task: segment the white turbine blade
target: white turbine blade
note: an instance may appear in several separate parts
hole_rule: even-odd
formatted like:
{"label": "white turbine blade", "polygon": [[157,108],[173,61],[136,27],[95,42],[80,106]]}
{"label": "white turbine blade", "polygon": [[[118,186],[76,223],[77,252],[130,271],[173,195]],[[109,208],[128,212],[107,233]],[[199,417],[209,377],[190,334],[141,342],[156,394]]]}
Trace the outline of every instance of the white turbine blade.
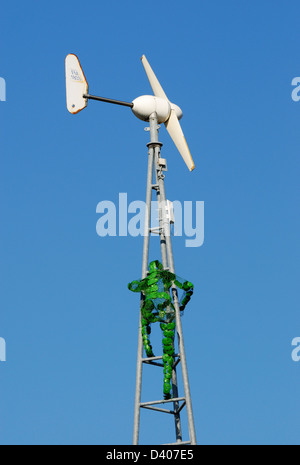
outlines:
{"label": "white turbine blade", "polygon": [[88,84],[84,74],[77,56],[73,54],[69,54],[66,58],[65,64],[66,76],[66,88],[67,104],[67,108],[70,113],[75,114],[79,112],[84,109],[87,105],[88,100],[82,97],[84,94],[88,94]]}
{"label": "white turbine blade", "polygon": [[144,54],[142,57],[142,62],[144,67],[151,86],[154,94],[157,98],[158,97],[168,100],[168,99],[156,76],[155,75],[150,65],[145,56]]}
{"label": "white turbine blade", "polygon": [[185,162],[189,170],[192,171],[194,170],[195,166],[192,158],[186,141],[178,119],[174,110],[172,110],[169,120],[165,124],[166,128],[170,135],[177,148]]}
{"label": "white turbine blade", "polygon": [[195,166],[188,147],[175,110],[175,106],[170,102],[165,93],[146,58],[144,54],[142,57],[142,62],[149,80],[152,89],[155,96],[162,98],[168,101],[171,105],[172,110],[169,118],[165,125],[172,139],[190,171],[194,170]]}

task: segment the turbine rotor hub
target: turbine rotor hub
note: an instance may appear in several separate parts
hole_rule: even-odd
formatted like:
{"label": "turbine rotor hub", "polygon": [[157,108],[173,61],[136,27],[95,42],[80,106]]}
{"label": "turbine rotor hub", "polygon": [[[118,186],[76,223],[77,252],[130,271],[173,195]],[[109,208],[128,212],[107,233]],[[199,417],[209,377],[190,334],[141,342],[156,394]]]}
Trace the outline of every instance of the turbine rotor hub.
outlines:
{"label": "turbine rotor hub", "polygon": [[133,104],[132,110],[135,116],[141,120],[145,121],[149,121],[150,116],[154,113],[158,114],[157,115],[158,123],[165,123],[169,119],[172,109],[170,103],[166,100],[162,98],[149,95],[146,95],[139,97],[132,102]]}

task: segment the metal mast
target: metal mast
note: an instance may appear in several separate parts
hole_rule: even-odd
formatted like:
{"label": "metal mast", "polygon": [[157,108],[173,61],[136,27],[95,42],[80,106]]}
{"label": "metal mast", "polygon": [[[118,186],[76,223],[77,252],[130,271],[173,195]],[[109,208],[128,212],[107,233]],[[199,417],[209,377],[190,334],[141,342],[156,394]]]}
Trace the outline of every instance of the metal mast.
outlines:
{"label": "metal mast", "polygon": [[[177,289],[174,284],[172,290],[173,302],[176,312],[176,325],[179,349],[179,353],[175,355],[172,376],[172,386],[173,398],[169,400],[158,400],[141,403],[143,366],[145,364],[163,367],[162,361],[162,356],[147,358],[143,358],[143,342],[141,328],[141,311],[140,313],[138,343],[136,386],[135,403],[134,424],[133,445],[139,445],[140,417],[141,408],[152,410],[159,413],[166,413],[174,416],[176,442],[173,444],[187,444],[196,445],[196,438],[191,397],[185,351]],[[163,169],[159,162],[161,149],[162,145],[159,141],[158,136],[159,128],[156,112],[149,117],[150,127],[150,142],[148,145],[148,166],[146,200],[146,210],[142,273],[142,279],[146,278],[149,259],[149,248],[151,232],[159,233],[160,238],[162,261],[163,267],[175,274],[175,270],[170,231],[170,224],[164,207],[166,200]],[[159,230],[151,231],[151,203],[153,190],[156,191],[157,199],[159,207]],[[183,442],[181,426],[181,411],[186,406],[189,431],[189,441]],[[181,365],[184,393],[183,397],[178,396],[177,376],[176,369],[179,364]],[[162,408],[173,404],[173,410]],[[155,179],[153,176],[155,172]]]}

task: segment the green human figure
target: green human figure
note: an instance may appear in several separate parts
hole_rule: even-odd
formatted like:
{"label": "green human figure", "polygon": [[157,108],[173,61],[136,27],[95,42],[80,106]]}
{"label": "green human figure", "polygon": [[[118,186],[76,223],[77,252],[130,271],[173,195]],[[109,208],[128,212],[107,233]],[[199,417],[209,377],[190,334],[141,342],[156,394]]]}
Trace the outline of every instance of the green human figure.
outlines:
{"label": "green human figure", "polygon": [[162,264],[157,260],[150,262],[148,269],[150,271],[145,279],[138,281],[134,281],[128,284],[129,290],[143,294],[143,301],[141,309],[142,319],[142,334],[145,351],[148,357],[154,357],[152,346],[150,341],[151,325],[153,323],[159,322],[164,337],[162,341],[163,347],[164,381],[163,393],[166,400],[171,398],[171,392],[172,388],[171,383],[174,361],[174,356],[175,352],[174,345],[176,322],[175,321],[175,308],[172,302],[170,290],[174,283],[180,289],[184,291],[183,296],[180,301],[180,309],[181,314],[190,300],[193,293],[194,286],[191,282],[183,280],[171,272],[164,270]]}

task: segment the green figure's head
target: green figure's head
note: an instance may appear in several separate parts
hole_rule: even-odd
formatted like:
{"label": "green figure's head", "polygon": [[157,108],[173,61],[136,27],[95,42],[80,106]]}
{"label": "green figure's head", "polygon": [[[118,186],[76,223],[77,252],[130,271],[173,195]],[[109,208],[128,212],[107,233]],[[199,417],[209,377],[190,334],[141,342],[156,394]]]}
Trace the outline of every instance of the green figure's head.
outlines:
{"label": "green figure's head", "polygon": [[153,261],[149,264],[149,269],[150,273],[156,271],[163,270],[163,267],[161,263],[157,260]]}

